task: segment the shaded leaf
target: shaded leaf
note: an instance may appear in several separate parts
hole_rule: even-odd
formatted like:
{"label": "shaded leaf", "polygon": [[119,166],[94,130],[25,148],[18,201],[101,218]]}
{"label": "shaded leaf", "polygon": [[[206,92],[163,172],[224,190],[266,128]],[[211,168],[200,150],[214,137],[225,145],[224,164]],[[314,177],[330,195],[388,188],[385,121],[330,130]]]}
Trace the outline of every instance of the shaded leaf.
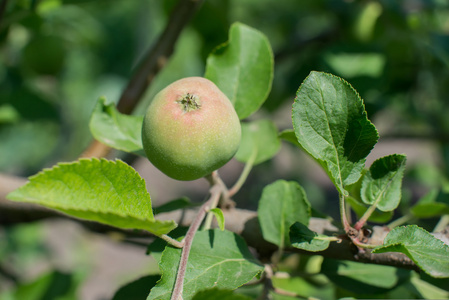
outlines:
{"label": "shaded leaf", "polygon": [[[393,216],[393,211],[389,211],[385,212],[376,209],[370,216],[368,220],[369,221],[377,223],[385,223],[391,220]],[[369,207],[365,205],[358,201],[352,197],[347,197],[346,200],[351,206],[351,207],[359,218],[362,217],[368,208]]]}
{"label": "shaded leaf", "polygon": [[420,279],[418,275],[414,275],[410,280],[410,283],[406,285],[408,288],[420,298],[425,299],[449,299],[449,292],[421,279]]}
{"label": "shaded leaf", "polygon": [[304,150],[317,160],[327,173],[340,193],[347,194],[344,190],[345,186],[355,183],[360,178],[367,156],[377,142],[378,134],[373,124],[368,120],[362,99],[349,83],[338,77],[329,74],[312,71],[299,88],[293,106],[292,117],[294,130],[298,141]]}
{"label": "shaded leaf", "polygon": [[159,206],[154,208],[153,211],[154,214],[164,213],[174,211],[179,209],[183,209],[195,206],[197,206],[197,204],[192,203],[188,197],[180,197],[182,198],[175,199]]}
{"label": "shaded leaf", "polygon": [[[335,287],[329,284],[322,285],[322,284],[317,285],[314,277],[310,278],[311,280],[299,277],[283,277],[273,276],[272,281],[274,287],[284,291],[288,291],[300,296],[300,299],[334,299],[335,295]],[[296,297],[284,298],[287,299],[299,299]],[[273,299],[285,299],[276,297]]]}
{"label": "shaded leaf", "polygon": [[281,140],[285,140],[298,147],[301,148],[301,145],[300,145],[293,129],[286,129],[288,130],[283,130],[283,131],[279,133],[279,137]]}
{"label": "shaded leaf", "polygon": [[272,158],[279,150],[281,145],[278,136],[278,132],[273,122],[266,120],[259,120],[248,123],[242,123],[242,139],[238,150],[235,156],[236,159],[242,162],[248,162],[255,154],[254,165],[261,163]]}
{"label": "shaded leaf", "polygon": [[12,293],[12,299],[25,299],[29,300],[50,299],[76,299],[76,290],[79,284],[72,274],[68,274],[57,271],[53,271],[53,272],[42,275],[33,281],[25,283],[19,284],[16,289]]}
{"label": "shaded leaf", "polygon": [[253,299],[249,297],[248,296],[236,294],[231,290],[227,290],[215,288],[211,289],[210,289],[199,292],[193,297],[193,300],[212,300],[210,299],[219,300],[249,300]]}
{"label": "shaded leaf", "polygon": [[449,214],[449,206],[445,203],[439,202],[436,202],[432,203],[424,203],[415,205],[411,208],[411,212],[415,217],[420,218],[430,218]]}
{"label": "shaded leaf", "polygon": [[325,258],[323,262],[321,272],[327,276],[333,283],[340,287],[353,292],[363,294],[375,294],[384,293],[391,290],[402,283],[410,277],[410,270],[399,269],[389,266],[370,264],[339,260],[329,259]]}
{"label": "shaded leaf", "polygon": [[152,212],[150,196],[146,189],[144,181],[134,169],[120,160],[114,161],[103,159],[80,159],[79,161],[68,163],[61,163],[50,169],[46,169],[30,178],[28,183],[7,195],[9,200],[39,204],[75,217],[87,220],[94,221],[121,228],[143,229],[158,235],[167,233],[176,227],[175,221],[161,221],[155,220]]}
{"label": "shaded leaf", "polygon": [[[148,254],[152,256],[156,261],[160,262],[162,255],[163,252],[168,244],[165,240],[158,238],[160,239],[156,239],[151,243],[148,246],[146,254]],[[179,241],[185,236],[188,230],[188,227],[180,226],[179,226],[173,230],[169,234],[171,238],[176,239]]]}
{"label": "shaded leaf", "polygon": [[129,283],[121,287],[115,294],[112,300],[140,300],[145,299],[148,295],[152,287],[155,286],[160,277],[159,275],[148,275],[150,276],[145,276]]}
{"label": "shaded leaf", "polygon": [[449,214],[449,205],[443,202],[437,202],[439,192],[437,189],[433,189],[423,196],[419,200],[415,205],[411,207],[410,211],[415,217],[420,218],[428,218],[435,217],[447,214]]}
{"label": "shaded leaf", "polygon": [[361,198],[364,203],[371,205],[377,205],[378,210],[387,211],[392,211],[397,207],[401,199],[401,190],[403,174],[405,169],[406,157],[405,155],[394,154],[380,158],[373,162],[368,172],[363,176],[361,191]]}
{"label": "shaded leaf", "polygon": [[282,180],[278,180],[264,188],[259,204],[258,211],[258,217],[264,239],[280,247],[286,246],[290,244],[289,231],[290,226],[296,222],[300,222],[304,224],[308,224],[311,213],[310,204],[303,188],[297,182],[289,182]]}
{"label": "shaded leaf", "polygon": [[97,102],[92,113],[89,125],[92,135],[99,141],[106,145],[116,149],[141,155],[145,157],[141,139],[141,135],[143,116],[133,116],[122,114],[117,111],[114,104],[105,105],[106,99],[102,97]]}
{"label": "shaded leaf", "polygon": [[449,276],[449,246],[442,241],[436,238],[425,230],[415,225],[411,225],[409,226],[403,226],[394,228],[385,238],[383,245],[373,250],[373,253],[400,252],[405,254],[411,259],[426,273],[433,277],[444,278]]}
{"label": "shaded leaf", "polygon": [[351,78],[359,76],[378,77],[382,75],[384,67],[386,63],[386,58],[384,54],[378,53],[329,53],[324,56],[324,59],[331,67],[334,70],[340,75],[346,78]]}
{"label": "shaded leaf", "polygon": [[[203,231],[197,232],[194,239],[188,261],[185,279],[184,278],[183,300],[191,300],[199,290],[211,288],[228,289],[232,290],[248,282],[264,269],[249,251],[243,239],[239,236],[231,232],[214,229],[216,230]],[[158,283],[151,291],[148,300],[161,300],[170,299],[171,293],[175,282],[175,278],[182,250],[174,247],[167,247],[162,256],[160,267],[162,274],[162,278]]]}
{"label": "shaded leaf", "polygon": [[295,222],[290,228],[290,241],[292,246],[296,248],[314,252],[322,251],[328,248],[330,243],[334,238],[311,231],[308,227],[303,224],[299,222]]}
{"label": "shaded leaf", "polygon": [[244,119],[259,109],[267,97],[270,91],[273,77],[273,53],[268,39],[260,32],[250,27],[240,23],[234,23],[230,29],[228,42],[215,49],[208,57],[206,68],[205,77],[213,82],[226,94],[233,104],[240,119]]}
{"label": "shaded leaf", "polygon": [[22,120],[14,124],[6,124],[1,126],[0,135],[0,169],[4,172],[17,172],[17,170],[25,170],[29,169],[37,171],[41,169],[44,162],[51,158],[57,148],[60,135],[60,129],[58,124],[52,121],[46,120],[42,120],[30,121]]}

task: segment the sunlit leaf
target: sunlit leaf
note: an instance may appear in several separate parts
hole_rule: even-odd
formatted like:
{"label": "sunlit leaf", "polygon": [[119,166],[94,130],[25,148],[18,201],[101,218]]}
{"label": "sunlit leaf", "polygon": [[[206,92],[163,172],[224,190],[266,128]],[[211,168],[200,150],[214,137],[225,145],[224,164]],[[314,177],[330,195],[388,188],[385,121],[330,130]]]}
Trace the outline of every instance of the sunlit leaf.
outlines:
{"label": "sunlit leaf", "polygon": [[338,77],[325,73],[311,72],[299,88],[293,106],[292,117],[294,130],[298,141],[304,150],[317,160],[327,173],[340,193],[345,194],[345,186],[357,182],[361,175],[365,164],[366,157],[377,142],[378,136],[377,131],[373,124],[368,120],[362,99],[349,83]]}
{"label": "sunlit leaf", "polygon": [[225,220],[223,212],[220,208],[214,208],[209,211],[212,213],[213,213],[217,221],[219,228],[223,231],[225,228]]}
{"label": "sunlit leaf", "polygon": [[260,32],[250,27],[240,23],[235,23],[230,27],[229,37],[229,41],[215,49],[208,57],[206,68],[205,77],[212,81],[226,94],[233,104],[240,119],[244,119],[259,109],[267,97],[270,91],[273,77],[273,53],[268,39]]}
{"label": "sunlit leaf", "polygon": [[133,116],[122,114],[117,111],[114,104],[105,104],[106,100],[104,98],[100,98],[96,104],[89,123],[90,129],[92,134],[96,139],[104,144],[116,149],[121,150],[126,152],[130,152],[145,156],[142,144],[141,135],[143,116]]}
{"label": "sunlit leaf", "polygon": [[425,230],[415,225],[408,226],[395,227],[385,238],[383,246],[381,246],[373,250],[373,253],[400,252],[405,254],[411,259],[426,273],[433,277],[442,278],[449,277],[449,246],[442,241],[436,238]]}
{"label": "sunlit leaf", "polygon": [[280,150],[280,142],[277,129],[271,120],[259,120],[248,123],[242,123],[242,138],[240,146],[235,156],[236,159],[242,162],[247,162],[254,158],[254,164],[258,164],[270,159]]}
{"label": "sunlit leaf", "polygon": [[[197,292],[199,288],[204,289],[212,288],[227,289],[233,290],[248,282],[264,269],[250,252],[242,238],[232,232],[215,229],[216,230],[203,231],[197,232],[194,239],[188,261],[186,273],[184,281],[183,300],[191,300]],[[162,274],[162,278],[158,283],[151,291],[147,300],[161,300],[170,299],[174,284],[182,249],[171,247],[167,247],[162,256],[160,267]]]}
{"label": "sunlit leaf", "polygon": [[51,169],[47,169],[29,178],[29,182],[6,196],[11,200],[39,204],[77,218],[94,221],[121,228],[143,229],[158,235],[167,233],[177,226],[173,221],[161,221],[155,220],[153,215],[150,196],[146,189],[144,181],[134,169],[120,160],[114,161],[103,159],[83,159],[70,163],[61,163]]}
{"label": "sunlit leaf", "polygon": [[264,188],[261,198],[259,202],[258,215],[259,221],[264,239],[280,247],[284,247],[290,244],[289,231],[290,226],[296,222],[300,222],[304,224],[308,224],[311,213],[310,204],[303,188],[297,182],[289,182],[282,180],[278,180]]}

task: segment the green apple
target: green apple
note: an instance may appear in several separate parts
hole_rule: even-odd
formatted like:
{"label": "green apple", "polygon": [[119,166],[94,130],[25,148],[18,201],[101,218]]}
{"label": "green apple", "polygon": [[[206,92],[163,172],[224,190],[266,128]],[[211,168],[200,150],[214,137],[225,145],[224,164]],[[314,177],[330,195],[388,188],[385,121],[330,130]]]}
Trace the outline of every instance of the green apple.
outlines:
{"label": "green apple", "polygon": [[221,92],[213,82],[201,77],[189,77],[177,81],[169,85],[157,94],[149,106],[144,118],[142,130],[142,139],[144,151],[151,163],[168,176],[178,180],[194,180],[208,175],[228,162],[234,155],[238,149],[241,137],[241,128],[239,119],[232,104],[225,94]]}

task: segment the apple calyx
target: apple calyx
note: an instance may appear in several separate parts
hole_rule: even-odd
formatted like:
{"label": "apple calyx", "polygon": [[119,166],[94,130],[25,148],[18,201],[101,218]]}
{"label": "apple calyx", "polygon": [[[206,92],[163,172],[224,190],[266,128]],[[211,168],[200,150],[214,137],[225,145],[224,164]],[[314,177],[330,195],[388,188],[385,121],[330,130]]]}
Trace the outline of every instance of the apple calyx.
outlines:
{"label": "apple calyx", "polygon": [[184,113],[186,113],[192,111],[197,110],[201,108],[201,105],[197,96],[193,94],[187,93],[186,95],[181,98],[182,99],[175,101],[178,103],[182,106],[182,109]]}

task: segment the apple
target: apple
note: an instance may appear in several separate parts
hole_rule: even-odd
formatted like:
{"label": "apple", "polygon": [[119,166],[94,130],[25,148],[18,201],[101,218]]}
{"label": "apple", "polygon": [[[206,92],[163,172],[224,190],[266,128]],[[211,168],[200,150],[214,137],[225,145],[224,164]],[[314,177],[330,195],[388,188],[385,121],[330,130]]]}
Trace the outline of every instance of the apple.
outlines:
{"label": "apple", "polygon": [[201,77],[188,77],[177,81],[167,86],[156,95],[147,110],[143,121],[142,132],[143,148],[150,162],[169,177],[179,180],[194,180],[208,175],[228,162],[235,154],[239,147],[241,136],[241,125],[237,114],[232,104],[225,94],[221,92],[217,86],[209,80]]}

